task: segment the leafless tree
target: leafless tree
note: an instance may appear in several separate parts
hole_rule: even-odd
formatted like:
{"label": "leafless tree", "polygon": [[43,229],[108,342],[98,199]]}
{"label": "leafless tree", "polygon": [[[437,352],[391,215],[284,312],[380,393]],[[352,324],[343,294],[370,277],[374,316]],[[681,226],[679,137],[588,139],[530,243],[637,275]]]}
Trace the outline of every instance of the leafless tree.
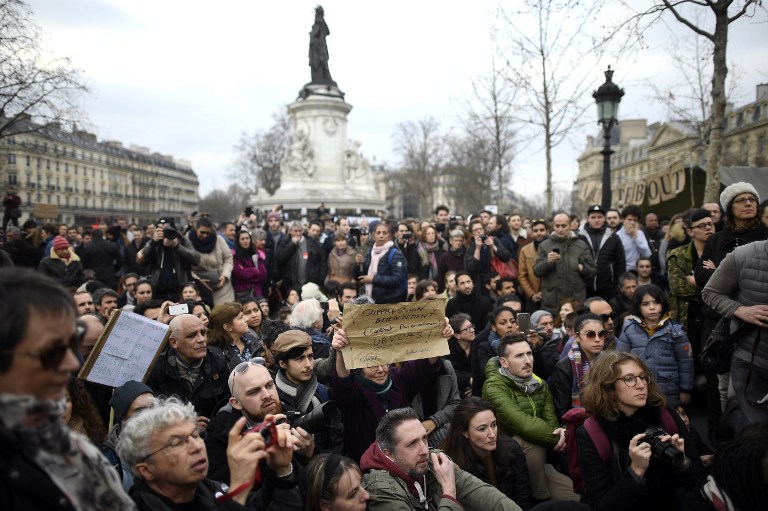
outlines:
{"label": "leafless tree", "polygon": [[[487,171],[485,178],[494,194],[487,194],[503,211],[505,192],[512,176],[512,163],[515,153],[514,113],[517,89],[512,82],[505,79],[494,55],[490,72],[472,81],[472,94],[465,104],[463,120],[466,141],[459,146],[465,150],[465,156],[476,163],[468,165],[475,171]],[[491,169],[485,168],[489,157],[492,162]],[[454,161],[467,161],[467,158],[458,158]],[[478,154],[481,150],[488,154]]]}
{"label": "leafless tree", "polygon": [[[0,139],[20,133],[40,130],[48,126],[70,126],[81,117],[78,102],[87,89],[81,81],[81,72],[73,66],[72,61],[65,57],[48,57],[42,46],[39,26],[35,23],[32,12],[22,0],[1,0],[0,5]],[[24,122],[32,118],[35,122]]]}
{"label": "leafless tree", "polygon": [[273,116],[273,124],[269,129],[258,131],[252,135],[243,133],[239,142],[235,148],[238,155],[234,164],[235,170],[230,173],[230,177],[241,184],[248,190],[254,193],[261,187],[272,196],[281,185],[281,175],[280,164],[291,141],[291,123],[287,108],[282,106]]}
{"label": "leafless tree", "polygon": [[204,197],[200,199],[198,207],[200,212],[210,214],[212,221],[218,224],[224,221],[234,221],[245,208],[250,192],[243,187],[236,183],[232,183],[226,191],[218,189],[213,190]]}
{"label": "leafless tree", "polygon": [[418,195],[420,216],[426,215],[434,206],[435,196],[445,158],[445,149],[444,138],[440,130],[439,122],[430,116],[416,121],[409,121],[398,124],[393,135],[395,150],[400,157],[400,170],[394,174],[395,180],[400,184],[400,188],[409,191]]}
{"label": "leafless tree", "polygon": [[664,16],[671,17],[696,34],[710,41],[712,48],[712,72],[709,115],[709,133],[706,154],[706,181],[704,193],[704,201],[716,202],[720,192],[720,172],[725,124],[727,65],[727,49],[730,24],[744,18],[754,17],[758,13],[764,16],[766,11],[759,0],[654,0],[649,8],[638,9],[637,2],[622,2],[633,14],[624,21],[611,29],[605,41],[611,41],[620,37],[630,42],[642,40],[643,34]]}
{"label": "leafless tree", "polygon": [[500,10],[500,33],[505,34],[503,53],[506,57],[508,79],[519,91],[516,113],[517,120],[529,128],[528,137],[529,146],[542,139],[546,161],[546,211],[551,211],[553,203],[552,162],[552,150],[567,139],[573,130],[584,126],[584,111],[592,105],[588,93],[597,77],[593,67],[581,65],[586,61],[599,61],[601,49],[593,50],[594,44],[586,30],[593,22],[602,4],[601,0],[586,3],[575,0],[526,0],[520,9]]}
{"label": "leafless tree", "polygon": [[498,167],[495,159],[491,140],[484,138],[465,135],[461,136],[450,136],[446,138],[447,155],[442,177],[442,187],[448,201],[452,205],[454,210],[463,214],[476,213],[484,204],[490,204],[494,197],[492,180]]}

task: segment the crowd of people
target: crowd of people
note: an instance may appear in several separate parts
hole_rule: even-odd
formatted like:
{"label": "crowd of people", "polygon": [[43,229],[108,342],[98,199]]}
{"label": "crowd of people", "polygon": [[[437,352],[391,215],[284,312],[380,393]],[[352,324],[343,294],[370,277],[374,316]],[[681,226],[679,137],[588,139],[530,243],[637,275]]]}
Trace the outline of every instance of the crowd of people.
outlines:
{"label": "crowd of people", "polygon": [[[548,220],[482,211],[464,219],[440,205],[431,219],[413,220],[370,219],[353,225],[348,218],[319,215],[307,224],[272,211],[260,227],[252,215],[215,225],[207,215],[190,216],[185,227],[166,217],[144,227],[122,221],[96,228],[6,221],[0,240],[0,312],[7,319],[0,328],[0,443],[5,461],[0,468],[0,509],[170,509],[375,510],[461,508],[503,510],[633,509],[747,511],[768,509],[768,336],[763,335],[768,325],[768,208],[750,183],[726,186],[719,200],[665,219],[631,204],[619,211],[591,205],[584,218],[561,211]],[[446,356],[352,369],[343,354],[351,343],[344,326],[344,306],[445,299]],[[77,379],[78,368],[88,360],[116,310],[130,311],[168,325],[168,341],[143,381],[129,381],[116,388]],[[691,405],[706,413],[706,431],[698,431],[687,415]]]}

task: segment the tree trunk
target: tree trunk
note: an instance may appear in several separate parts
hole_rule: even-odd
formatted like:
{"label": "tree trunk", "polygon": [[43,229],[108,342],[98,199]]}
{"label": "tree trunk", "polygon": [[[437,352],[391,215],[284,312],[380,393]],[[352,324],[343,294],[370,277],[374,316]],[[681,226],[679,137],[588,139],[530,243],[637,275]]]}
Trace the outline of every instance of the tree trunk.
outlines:
{"label": "tree trunk", "polygon": [[703,202],[719,202],[720,188],[720,169],[723,145],[723,131],[725,127],[725,111],[726,107],[725,84],[728,71],[726,57],[729,23],[727,5],[723,7],[719,3],[712,8],[716,18],[714,37],[712,89],[711,93],[712,103],[711,110],[709,143],[706,153],[706,178]]}

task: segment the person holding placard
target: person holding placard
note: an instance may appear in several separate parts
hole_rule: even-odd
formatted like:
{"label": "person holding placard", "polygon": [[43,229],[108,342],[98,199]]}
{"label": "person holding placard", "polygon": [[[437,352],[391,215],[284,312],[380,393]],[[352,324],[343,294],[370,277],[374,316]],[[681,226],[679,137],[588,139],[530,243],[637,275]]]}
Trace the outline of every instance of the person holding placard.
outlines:
{"label": "person holding placard", "polygon": [[[352,371],[347,368],[343,357],[340,351],[350,343],[343,329],[339,328],[335,332],[332,343],[333,349],[337,351],[335,369],[331,385],[334,397],[340,409],[344,426],[346,455],[358,460],[375,439],[376,426],[387,411],[399,408],[409,407],[414,397],[431,383],[443,366],[439,357],[404,362],[400,368],[392,368],[387,364],[373,366]],[[442,333],[443,337],[448,338],[454,335],[446,317],[446,325]]]}

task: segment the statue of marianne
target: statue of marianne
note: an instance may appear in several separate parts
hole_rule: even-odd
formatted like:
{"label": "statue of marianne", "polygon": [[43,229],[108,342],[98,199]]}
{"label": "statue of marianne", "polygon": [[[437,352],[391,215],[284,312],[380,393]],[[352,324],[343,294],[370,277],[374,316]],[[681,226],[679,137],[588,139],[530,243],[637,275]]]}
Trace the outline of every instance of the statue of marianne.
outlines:
{"label": "statue of marianne", "polygon": [[317,6],[315,10],[315,21],[310,34],[309,57],[309,63],[311,70],[311,83],[336,86],[330,74],[328,63],[329,59],[326,38],[330,33],[329,29],[324,19],[324,11],[322,6]]}

